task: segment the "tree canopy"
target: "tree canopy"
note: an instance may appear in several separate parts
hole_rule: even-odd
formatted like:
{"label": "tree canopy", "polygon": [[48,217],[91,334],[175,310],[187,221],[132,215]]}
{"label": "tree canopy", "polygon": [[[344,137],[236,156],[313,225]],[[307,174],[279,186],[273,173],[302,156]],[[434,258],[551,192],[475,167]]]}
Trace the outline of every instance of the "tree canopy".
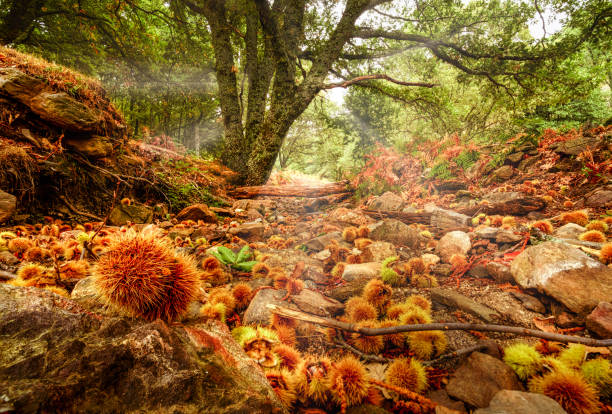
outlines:
{"label": "tree canopy", "polygon": [[[612,8],[607,1],[551,1],[348,0],[340,2],[328,0],[171,0],[81,0],[0,0],[0,41],[41,54],[100,77],[108,85],[136,131],[144,124],[160,133],[187,136],[187,129],[206,120],[211,124],[220,114],[223,127],[223,143],[218,150],[224,163],[239,173],[241,183],[260,184],[266,181],[293,124],[322,92],[334,88],[352,88],[346,100],[352,115],[367,127],[356,132],[358,150],[386,127],[385,140],[398,128],[415,133],[454,131],[478,135],[509,118],[503,111],[518,110],[530,125],[541,125],[575,112],[603,114],[606,108],[597,106],[596,90],[601,82],[610,83],[610,22]],[[529,34],[532,26],[542,27],[538,36]],[[556,18],[554,31],[550,27],[551,15]]]}

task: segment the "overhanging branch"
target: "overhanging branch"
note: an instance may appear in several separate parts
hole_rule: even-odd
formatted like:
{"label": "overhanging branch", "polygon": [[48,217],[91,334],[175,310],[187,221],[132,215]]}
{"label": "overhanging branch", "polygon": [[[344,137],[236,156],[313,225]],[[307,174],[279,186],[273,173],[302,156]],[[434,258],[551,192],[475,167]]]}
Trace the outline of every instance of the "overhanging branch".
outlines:
{"label": "overhanging branch", "polygon": [[324,85],[322,89],[345,88],[358,83],[373,80],[385,80],[390,82],[396,84],[404,86],[415,86],[420,87],[431,88],[438,85],[433,83],[417,82],[407,82],[398,80],[391,77],[385,74],[373,74],[371,75],[366,75],[360,76],[341,82]]}

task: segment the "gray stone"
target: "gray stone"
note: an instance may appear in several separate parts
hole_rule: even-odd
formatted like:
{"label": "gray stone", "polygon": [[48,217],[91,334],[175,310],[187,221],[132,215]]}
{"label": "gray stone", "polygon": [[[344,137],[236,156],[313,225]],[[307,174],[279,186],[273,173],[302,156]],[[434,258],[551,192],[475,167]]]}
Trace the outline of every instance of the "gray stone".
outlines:
{"label": "gray stone", "polygon": [[366,215],[361,210],[357,209],[350,209],[343,207],[338,207],[331,212],[327,217],[327,222],[338,224],[344,226],[348,225],[353,226],[369,225],[375,222],[375,220]]}
{"label": "gray stone", "polygon": [[490,323],[501,317],[498,312],[484,305],[480,304],[465,296],[455,291],[441,288],[434,288],[430,290],[431,300],[454,309],[459,309],[474,316],[478,317],[485,321]]}
{"label": "gray stone", "polygon": [[496,237],[496,243],[516,243],[522,240],[523,240],[523,236],[514,232],[510,230],[507,230],[501,229],[498,233]]}
{"label": "gray stone", "polygon": [[133,318],[111,317],[88,312],[74,301],[37,288],[22,288],[0,284],[0,368],[0,388],[2,392],[2,403],[21,413],[52,412],[195,412],[227,413],[246,412],[259,413],[286,412],[266,379],[262,370],[233,339],[226,325],[218,321],[195,321],[191,323],[168,324],[160,320],[149,322]]}
{"label": "gray stone", "polygon": [[478,409],[473,414],[566,414],[566,412],[556,401],[549,397],[542,394],[511,390],[500,390],[493,398],[490,402],[489,407]]}
{"label": "gray stone", "polygon": [[338,301],[332,298],[329,298],[316,291],[308,289],[304,289],[297,295],[291,296],[291,301],[302,311],[324,317],[331,317],[341,312],[345,307]]}
{"label": "gray stone", "polygon": [[470,405],[475,407],[482,408],[487,407],[495,395],[501,390],[522,390],[522,387],[518,380],[518,378],[511,368],[500,360],[486,354],[478,352],[473,352],[467,359],[455,372],[451,377],[447,386],[446,390],[450,396],[465,402]]}
{"label": "gray stone", "polygon": [[579,236],[586,231],[586,228],[574,223],[568,223],[556,229],[553,233],[554,237],[569,239],[578,239]]}
{"label": "gray stone", "polygon": [[267,306],[268,304],[272,304],[286,307],[288,302],[280,300],[286,296],[287,291],[280,289],[261,289],[256,294],[251,301],[243,317],[244,324],[263,325],[269,325],[270,323],[271,313]]}
{"label": "gray stone", "polygon": [[404,200],[398,195],[392,192],[388,191],[380,196],[373,198],[368,204],[368,208],[373,210],[394,211],[401,211],[404,205]]}
{"label": "gray stone", "polygon": [[332,232],[325,234],[321,235],[307,241],[303,244],[310,250],[315,251],[320,251],[325,249],[329,245],[332,240],[339,240],[342,236],[340,232]]}
{"label": "gray stone", "polygon": [[340,286],[333,288],[326,292],[328,296],[343,302],[349,298],[356,295],[360,295],[364,287],[368,281],[379,276],[381,265],[380,263],[364,263],[360,264],[352,264],[346,265],[342,278],[346,282]]}
{"label": "gray stone", "polygon": [[448,262],[451,257],[455,254],[466,255],[471,248],[471,242],[467,233],[460,231],[453,231],[444,235],[439,241],[436,248],[437,252],[444,262]]}
{"label": "gray stone", "polygon": [[515,258],[511,266],[511,272],[516,282],[524,289],[535,289],[552,297],[563,304],[573,312],[584,315],[592,311],[599,302],[609,300],[612,296],[612,269],[591,258],[578,249],[564,243],[552,242],[545,242],[538,245],[529,247]]}
{"label": "gray stone", "polygon": [[482,239],[484,239],[495,240],[500,230],[499,228],[491,227],[484,227],[474,230],[474,234],[478,237]]}
{"label": "gray stone", "polygon": [[413,248],[417,247],[419,242],[419,232],[415,229],[396,219],[385,219],[371,226],[370,237],[372,240],[389,242],[399,246],[407,246]]}
{"label": "gray stone", "polygon": [[565,155],[569,155],[576,156],[583,152],[587,147],[593,147],[599,143],[599,137],[594,137],[583,136],[570,140],[564,141],[557,144],[554,148],[555,151],[561,154]]}
{"label": "gray stone", "polygon": [[602,338],[612,338],[612,304],[608,302],[600,302],[597,306],[586,318],[586,327],[598,336]]}
{"label": "gray stone", "polygon": [[396,256],[397,254],[394,244],[387,242],[381,241],[377,241],[370,244],[364,248],[362,255],[364,261],[369,262],[381,262],[387,258]]}
{"label": "gray stone", "polygon": [[521,215],[525,215],[533,211],[543,210],[546,206],[546,203],[539,197],[532,196],[521,192],[497,192],[487,195],[484,199],[491,204],[486,210],[487,214]]}
{"label": "gray stone", "polygon": [[433,226],[444,230],[449,229],[454,229],[469,226],[471,219],[469,216],[450,210],[443,209],[434,205],[432,206],[426,206],[425,211],[431,213],[430,224]]}
{"label": "gray stone", "polygon": [[612,207],[612,186],[608,186],[604,188],[597,189],[585,195],[585,202],[584,202],[587,207],[608,208]]}
{"label": "gray stone", "polygon": [[522,304],[526,309],[543,314],[546,312],[546,308],[538,299],[533,296],[518,292],[510,291],[510,294],[517,299],[521,301]]}

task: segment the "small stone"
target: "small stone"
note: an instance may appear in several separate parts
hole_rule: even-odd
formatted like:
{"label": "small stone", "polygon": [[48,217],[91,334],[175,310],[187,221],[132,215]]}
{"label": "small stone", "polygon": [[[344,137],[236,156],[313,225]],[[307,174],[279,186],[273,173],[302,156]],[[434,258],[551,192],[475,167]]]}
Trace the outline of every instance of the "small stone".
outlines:
{"label": "small stone", "polygon": [[444,262],[448,262],[454,254],[465,255],[471,248],[471,242],[467,233],[460,231],[451,231],[443,236],[439,241],[436,248],[437,252]]}
{"label": "small stone", "polygon": [[349,298],[356,295],[360,295],[364,287],[370,279],[377,278],[380,274],[381,263],[363,263],[361,264],[350,264],[346,265],[342,278],[345,282],[345,283],[326,292],[328,296],[343,302]]}
{"label": "small stone", "polygon": [[413,248],[417,247],[419,243],[419,232],[415,229],[396,219],[385,219],[371,226],[371,229],[369,238],[376,241],[383,241],[392,243],[398,246],[407,246]]}
{"label": "small stone", "polygon": [[302,311],[324,317],[331,317],[341,312],[345,307],[338,301],[332,298],[329,298],[316,291],[308,289],[304,289],[297,295],[292,295],[291,300]]}
{"label": "small stone", "polygon": [[522,240],[523,240],[523,236],[512,231],[508,230],[503,230],[503,229],[498,232],[498,233],[496,237],[496,243],[516,243]]}
{"label": "small stone", "polygon": [[488,408],[477,409],[473,414],[566,414],[566,412],[556,401],[549,397],[538,393],[532,393],[514,390],[500,390],[491,400]]}
{"label": "small stone", "polygon": [[585,205],[588,207],[604,208],[608,208],[612,207],[612,186],[608,186],[604,188],[597,189],[585,195]]}
{"label": "small stone", "polygon": [[484,239],[495,240],[500,230],[499,228],[491,227],[485,227],[474,230],[474,234],[479,238]]}
{"label": "small stone", "polygon": [[474,407],[482,408],[487,407],[495,395],[501,390],[522,390],[522,386],[513,370],[503,362],[491,356],[478,352],[473,352],[452,376],[446,388],[446,390],[450,396],[465,402]]}
{"label": "small stone", "polygon": [[527,309],[538,313],[545,314],[546,310],[545,306],[536,298],[533,296],[518,292],[510,291],[510,294],[522,302],[522,305]]}
{"label": "small stone", "polygon": [[126,205],[120,204],[113,209],[110,214],[108,220],[111,225],[118,226],[124,225],[129,221],[138,224],[142,224],[151,223],[153,218],[153,213],[151,208],[143,205]]}
{"label": "small stone", "polygon": [[364,214],[361,210],[357,209],[350,209],[343,207],[339,207],[334,210],[329,214],[327,218],[329,223],[335,224],[339,224],[343,226],[357,226],[373,224],[375,220]]}
{"label": "small stone", "polygon": [[568,223],[556,229],[553,234],[555,237],[569,239],[578,239],[579,236],[586,231],[586,228],[574,223]]}
{"label": "small stone", "polygon": [[505,165],[495,170],[486,181],[490,183],[495,182],[503,182],[509,180],[514,174],[514,168],[509,165]]}
{"label": "small stone", "polygon": [[307,241],[304,244],[309,250],[314,251],[320,251],[325,249],[330,244],[332,240],[338,240],[342,237],[340,232],[331,232],[314,238]]}
{"label": "small stone", "polygon": [[612,338],[612,304],[608,302],[600,302],[597,306],[586,318],[586,327],[592,332],[602,338]]}
{"label": "small stone", "polygon": [[19,259],[16,257],[11,253],[9,251],[3,250],[4,251],[0,251],[0,263],[7,264],[5,265],[13,266],[19,263]]}
{"label": "small stone", "polygon": [[400,211],[404,205],[404,200],[399,196],[392,192],[388,191],[378,197],[373,198],[368,204],[368,208],[373,210],[392,211]]}
{"label": "small stone", "polygon": [[484,305],[480,304],[465,296],[457,292],[451,290],[438,288],[433,288],[430,291],[432,301],[439,303],[454,309],[459,309],[465,312],[480,318],[487,322],[491,323],[500,318],[500,314],[496,311]]}
{"label": "small stone", "polygon": [[230,228],[229,233],[239,237],[250,242],[255,241],[259,241],[263,240],[265,229],[264,223],[256,222],[249,223],[244,223],[238,226],[239,227]]}
{"label": "small stone", "polygon": [[519,163],[522,159],[524,155],[525,154],[521,152],[517,152],[512,154],[511,154],[505,159],[509,162],[513,164],[515,164]]}
{"label": "small stone", "polygon": [[207,223],[217,223],[217,218],[215,214],[210,210],[206,204],[195,204],[185,208],[178,213],[176,219],[180,221],[188,220],[197,221],[201,220]]}
{"label": "small stone", "polygon": [[392,257],[397,255],[397,253],[394,244],[387,242],[381,241],[377,241],[368,245],[363,251],[362,255],[364,261],[369,262],[381,262],[387,258]]}
{"label": "small stone", "polygon": [[474,266],[468,271],[469,275],[475,278],[485,278],[489,277],[489,273],[486,266],[481,264],[478,264]]}

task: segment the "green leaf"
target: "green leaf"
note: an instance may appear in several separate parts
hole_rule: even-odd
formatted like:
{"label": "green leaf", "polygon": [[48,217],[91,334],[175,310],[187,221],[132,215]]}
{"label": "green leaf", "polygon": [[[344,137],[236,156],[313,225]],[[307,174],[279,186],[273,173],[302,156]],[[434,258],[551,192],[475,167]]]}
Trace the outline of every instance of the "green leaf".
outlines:
{"label": "green leaf", "polygon": [[224,261],[224,259],[218,252],[212,251],[211,252],[212,256],[213,256],[219,260],[222,263],[227,264]]}
{"label": "green leaf", "polygon": [[223,263],[228,264],[236,263],[236,257],[235,253],[231,250],[223,246],[218,246],[217,251],[219,253],[222,258]]}
{"label": "green leaf", "polygon": [[245,245],[239,252],[236,259],[236,263],[240,263],[245,261],[249,259],[251,257],[251,253],[248,245]]}
{"label": "green leaf", "polygon": [[258,261],[250,261],[246,262],[243,262],[234,264],[233,267],[240,270],[247,272],[250,272],[254,266],[257,262]]}

